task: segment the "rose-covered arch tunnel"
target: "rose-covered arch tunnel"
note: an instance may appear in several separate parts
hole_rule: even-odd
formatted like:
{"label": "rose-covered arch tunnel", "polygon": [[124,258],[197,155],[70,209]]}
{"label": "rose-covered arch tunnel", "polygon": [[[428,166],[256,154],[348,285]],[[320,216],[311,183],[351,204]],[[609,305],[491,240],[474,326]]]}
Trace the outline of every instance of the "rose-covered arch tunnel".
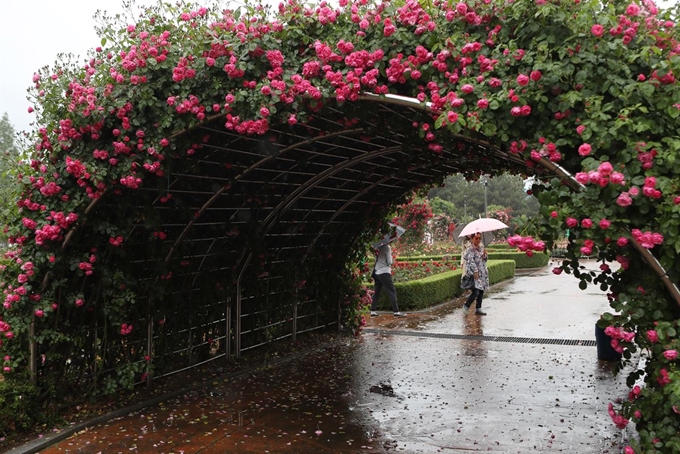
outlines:
{"label": "rose-covered arch tunnel", "polygon": [[[577,191],[578,183],[563,169],[548,160],[528,161],[478,135],[440,133],[435,150],[422,137],[431,115],[429,106],[413,98],[391,95],[380,97],[364,93],[359,101],[345,105],[329,101],[306,123],[273,127],[264,135],[242,135],[224,128],[224,118],[210,119],[194,129],[177,132],[172,138],[174,149],[191,151],[167,155],[167,170],[136,188],[111,190],[89,205],[86,222],[66,236],[62,248],[81,248],[84,255],[101,237],[101,227],[126,225],[129,232],[114,253],[101,258],[96,265],[103,281],[83,285],[83,300],[121,312],[121,325],[128,328],[126,336],[153,353],[157,377],[203,358],[212,346],[230,357],[268,342],[327,327],[338,328],[343,324],[343,304],[356,303],[357,295],[350,295],[342,279],[372,240],[392,207],[410,197],[413,191],[443,181],[448,174],[463,173],[470,178],[506,171],[545,179],[557,177]],[[102,286],[114,289],[110,294],[102,293]],[[50,279],[67,278],[68,272]]]}
{"label": "rose-covered arch tunnel", "polygon": [[[125,288],[135,292],[137,319],[127,323],[138,326],[152,312],[150,329],[178,332],[192,329],[197,322],[225,341],[234,339],[234,355],[266,341],[308,330],[341,323],[339,309],[345,296],[334,280],[376,234],[390,208],[410,197],[414,190],[442,181],[448,175],[461,172],[471,177],[505,171],[526,175],[551,175],[551,170],[527,163],[521,158],[478,137],[452,134],[439,138],[443,148],[432,151],[421,137],[422,125],[430,117],[427,106],[414,99],[397,96],[377,97],[365,95],[362,101],[341,106],[332,101],[316,112],[309,123],[273,128],[264,136],[240,135],[224,128],[224,119],[208,121],[193,130],[178,132],[173,139],[179,147],[188,146],[193,152],[168,156],[167,173],[154,179],[147,179],[141,187],[106,193],[89,208],[88,221],[93,225],[129,224],[129,234],[108,263],[97,263],[100,272],[107,265]],[[87,223],[66,238],[65,247],[88,247],[97,232],[88,230]],[[97,286],[85,290],[85,298],[98,299]],[[225,336],[227,317],[235,336]],[[122,277],[121,268],[134,280]],[[147,296],[150,303],[138,305]],[[147,346],[158,353],[158,346]]]}
{"label": "rose-covered arch tunnel", "polygon": [[[558,272],[574,273],[581,288],[598,284],[622,316],[603,315],[627,360],[639,349],[650,349],[650,359],[630,376],[645,377],[647,399],[621,405],[636,422],[677,421],[677,405],[640,417],[636,409],[668,397],[669,371],[677,375],[678,264],[680,211],[677,121],[680,104],[677,78],[680,47],[673,13],[660,11],[653,2],[487,1],[470,3],[341,1],[337,10],[324,3],[308,7],[290,0],[271,16],[261,5],[228,10],[162,4],[146,9],[135,24],[102,18],[101,43],[84,66],[63,62],[35,73],[30,93],[38,117],[29,167],[22,172],[18,216],[6,230],[12,247],[2,265],[5,299],[0,316],[4,374],[30,370],[43,389],[119,389],[145,380],[312,330],[359,325],[362,289],[353,272],[393,207],[406,201],[416,189],[441,182],[447,175],[460,172],[470,179],[505,171],[539,178],[535,193],[541,205],[535,233],[549,244],[569,228],[574,234]],[[599,273],[582,271],[578,260],[595,252],[603,262],[619,262],[620,272],[603,263]],[[655,445],[656,433],[641,433],[642,444]]]}

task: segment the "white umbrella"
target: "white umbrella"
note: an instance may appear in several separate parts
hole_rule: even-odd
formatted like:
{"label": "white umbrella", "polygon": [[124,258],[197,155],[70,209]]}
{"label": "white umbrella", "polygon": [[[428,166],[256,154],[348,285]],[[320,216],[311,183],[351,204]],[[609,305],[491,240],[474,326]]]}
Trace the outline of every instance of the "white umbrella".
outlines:
{"label": "white umbrella", "polygon": [[394,241],[400,237],[405,233],[405,228],[392,223],[387,223],[393,231],[385,235],[381,240],[371,245],[375,249],[379,248],[386,244],[388,244]]}
{"label": "white umbrella", "polygon": [[490,218],[480,218],[469,223],[461,230],[458,236],[459,238],[477,233],[483,233],[508,228],[508,226],[502,222],[496,219]]}

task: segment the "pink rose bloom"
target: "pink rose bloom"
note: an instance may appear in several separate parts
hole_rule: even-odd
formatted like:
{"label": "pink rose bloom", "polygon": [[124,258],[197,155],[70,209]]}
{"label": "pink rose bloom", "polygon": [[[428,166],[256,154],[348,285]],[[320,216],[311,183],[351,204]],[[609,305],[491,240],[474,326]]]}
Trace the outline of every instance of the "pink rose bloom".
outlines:
{"label": "pink rose bloom", "polygon": [[612,173],[609,177],[611,183],[621,185],[625,183],[625,178],[623,174],[619,172],[612,172]]}
{"label": "pink rose bloom", "polygon": [[616,202],[619,206],[623,207],[627,207],[631,205],[632,203],[632,199],[627,192],[622,192],[617,198]]}
{"label": "pink rose bloom", "polygon": [[585,218],[581,221],[581,225],[582,227],[587,229],[592,227],[593,223],[591,219],[589,218]]}
{"label": "pink rose bloom", "polygon": [[484,98],[477,100],[477,104],[478,108],[483,109],[489,108],[488,107],[489,105],[489,101],[486,99]]}
{"label": "pink rose bloom", "polygon": [[38,310],[35,310],[35,315],[38,317],[43,317],[44,315],[44,311],[40,309],[36,309]]}
{"label": "pink rose bloom", "polygon": [[598,170],[599,173],[604,176],[608,176],[612,174],[613,170],[613,165],[609,162],[604,162],[599,165]]}
{"label": "pink rose bloom", "polygon": [[659,339],[658,336],[657,332],[654,330],[648,330],[646,333],[646,335],[649,341],[653,343],[657,343]]}
{"label": "pink rose bloom", "polygon": [[594,36],[599,37],[601,37],[602,36],[604,32],[604,28],[603,26],[599,24],[596,24],[591,27],[591,32]]}
{"label": "pink rose bloom", "polygon": [[566,219],[566,224],[568,228],[573,228],[577,226],[579,221],[574,218],[569,217],[569,218]]}
{"label": "pink rose bloom", "polygon": [[599,223],[599,227],[604,230],[608,229],[610,227],[611,223],[606,219],[602,219]]}
{"label": "pink rose bloom", "polygon": [[535,82],[539,81],[542,77],[542,73],[540,71],[536,70],[535,70],[531,72],[530,75],[531,80],[535,81]]}
{"label": "pink rose bloom", "polygon": [[580,172],[576,173],[575,178],[578,182],[584,185],[588,184],[590,182],[590,178],[588,174],[584,172]]}
{"label": "pink rose bloom", "polygon": [[629,16],[636,16],[638,15],[640,11],[640,7],[636,4],[635,3],[631,3],[626,9],[626,14]]}
{"label": "pink rose bloom", "polygon": [[666,369],[661,369],[660,371],[660,375],[661,376],[657,377],[657,382],[662,386],[664,386],[670,383],[670,378],[668,373]]}
{"label": "pink rose bloom", "polygon": [[632,197],[635,197],[639,195],[639,188],[635,186],[633,186],[628,190],[628,194]]}
{"label": "pink rose bloom", "polygon": [[470,84],[464,84],[461,88],[461,90],[463,93],[470,94],[474,92],[474,86]]}
{"label": "pink rose bloom", "polygon": [[583,132],[585,131],[586,127],[585,125],[579,125],[576,129],[577,134],[582,135]]}
{"label": "pink rose bloom", "polygon": [[665,350],[663,354],[665,358],[672,361],[673,360],[677,359],[678,355],[678,352],[675,350]]}
{"label": "pink rose bloom", "polygon": [[587,156],[591,153],[592,149],[591,145],[586,143],[583,144],[578,147],[578,151],[579,155],[583,156]]}
{"label": "pink rose bloom", "polygon": [[552,218],[556,218],[558,217],[558,213],[556,211],[552,211],[550,215]]}
{"label": "pink rose bloom", "polygon": [[528,76],[524,74],[520,74],[516,79],[517,83],[521,86],[525,86],[529,83],[529,79],[530,80]]}
{"label": "pink rose bloom", "polygon": [[522,115],[522,112],[520,107],[516,106],[514,107],[512,107],[510,112],[512,116],[518,117]]}

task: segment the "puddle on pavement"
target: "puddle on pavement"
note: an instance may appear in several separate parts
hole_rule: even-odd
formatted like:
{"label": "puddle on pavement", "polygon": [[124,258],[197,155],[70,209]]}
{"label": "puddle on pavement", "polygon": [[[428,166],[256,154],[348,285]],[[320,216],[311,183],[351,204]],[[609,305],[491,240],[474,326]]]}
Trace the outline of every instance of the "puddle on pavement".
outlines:
{"label": "puddle on pavement", "polygon": [[[81,432],[46,449],[40,453],[182,453],[221,454],[227,452],[250,453],[354,453],[514,452],[545,451],[597,454],[620,452],[615,446],[622,433],[612,425],[606,409],[608,402],[627,395],[624,373],[614,377],[614,362],[598,362],[594,349],[588,347],[494,342],[480,340],[369,334],[308,354],[275,368],[268,368],[233,379],[210,381],[205,388]],[[540,327],[556,317],[551,307],[540,300],[511,298],[507,295],[531,293],[537,281],[531,281],[526,290],[501,293],[508,301],[496,305],[500,292],[491,292],[489,318],[461,313],[462,300],[397,320],[389,314],[369,320],[371,329],[422,330],[475,336],[504,334],[515,336],[547,337],[553,328]],[[561,312],[557,324],[562,330],[574,323],[569,312]],[[579,307],[571,300],[564,300],[569,307]],[[592,333],[592,324],[588,322],[588,333]]]}

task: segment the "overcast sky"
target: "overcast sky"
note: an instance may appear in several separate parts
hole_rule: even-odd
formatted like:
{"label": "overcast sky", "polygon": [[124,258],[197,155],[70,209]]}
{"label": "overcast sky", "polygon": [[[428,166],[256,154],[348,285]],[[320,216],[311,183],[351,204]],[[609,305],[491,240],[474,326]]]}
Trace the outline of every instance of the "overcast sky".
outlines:
{"label": "overcast sky", "polygon": [[[30,103],[26,100],[27,89],[32,83],[32,76],[38,69],[46,65],[53,65],[59,53],[70,53],[81,56],[77,61],[84,61],[88,50],[100,44],[94,28],[93,14],[99,9],[114,14],[122,11],[122,0],[20,0],[3,2],[3,16],[5,20],[0,30],[0,60],[3,64],[0,73],[0,116],[6,112],[16,131],[31,130],[30,123],[36,118],[27,112]],[[138,5],[156,4],[154,0],[137,0]],[[665,0],[657,4],[669,6],[680,0]],[[278,4],[279,0],[266,0],[271,4]],[[236,0],[233,4],[242,3]]]}

